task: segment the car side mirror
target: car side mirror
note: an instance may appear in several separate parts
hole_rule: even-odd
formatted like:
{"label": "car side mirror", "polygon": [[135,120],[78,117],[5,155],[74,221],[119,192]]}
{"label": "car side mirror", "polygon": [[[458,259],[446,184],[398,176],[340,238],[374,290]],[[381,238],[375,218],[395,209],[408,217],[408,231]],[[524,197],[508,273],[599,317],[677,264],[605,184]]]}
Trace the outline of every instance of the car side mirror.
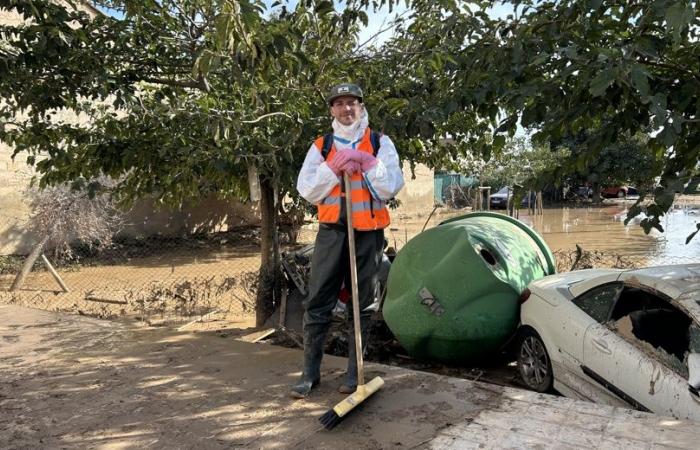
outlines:
{"label": "car side mirror", "polygon": [[687,360],[689,377],[688,378],[688,382],[690,386],[696,390],[700,390],[700,353],[690,353]]}

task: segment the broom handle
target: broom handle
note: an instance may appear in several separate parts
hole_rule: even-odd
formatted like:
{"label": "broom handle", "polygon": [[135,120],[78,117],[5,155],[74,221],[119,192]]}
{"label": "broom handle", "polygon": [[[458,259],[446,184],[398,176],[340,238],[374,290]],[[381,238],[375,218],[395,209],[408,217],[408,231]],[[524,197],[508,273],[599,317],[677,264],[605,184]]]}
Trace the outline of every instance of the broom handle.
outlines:
{"label": "broom handle", "polygon": [[348,174],[344,173],[343,175],[345,187],[346,217],[348,233],[348,242],[350,258],[351,285],[354,329],[357,365],[357,374],[358,386],[364,385],[364,370],[362,350],[362,343],[360,314],[358,284],[357,277],[357,264],[356,257],[355,238],[352,217],[352,212],[351,183]]}

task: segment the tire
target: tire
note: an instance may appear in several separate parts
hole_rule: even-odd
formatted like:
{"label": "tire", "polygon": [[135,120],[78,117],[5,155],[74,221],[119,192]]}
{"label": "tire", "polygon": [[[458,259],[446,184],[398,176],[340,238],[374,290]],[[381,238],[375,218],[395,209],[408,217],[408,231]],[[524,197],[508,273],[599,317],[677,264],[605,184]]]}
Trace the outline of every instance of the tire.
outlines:
{"label": "tire", "polygon": [[550,357],[540,337],[534,330],[526,328],[523,332],[520,341],[517,352],[517,365],[519,374],[526,387],[540,393],[548,392],[552,388],[553,380],[553,375]]}
{"label": "tire", "polygon": [[626,196],[626,192],[624,190],[620,189],[616,194],[616,197],[620,199],[625,198]]}

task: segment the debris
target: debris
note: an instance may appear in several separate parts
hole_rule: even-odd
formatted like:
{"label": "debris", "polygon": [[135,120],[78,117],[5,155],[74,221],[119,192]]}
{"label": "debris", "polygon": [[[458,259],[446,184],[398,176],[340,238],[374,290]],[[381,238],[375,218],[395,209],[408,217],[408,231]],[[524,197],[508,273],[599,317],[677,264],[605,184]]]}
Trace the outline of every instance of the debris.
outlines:
{"label": "debris", "polygon": [[203,315],[197,319],[196,319],[181,326],[176,330],[179,331],[183,331],[189,327],[194,324],[203,322],[204,321],[214,315],[219,313],[220,312],[218,308],[217,308]]}
{"label": "debris", "polygon": [[96,297],[91,295],[87,295],[85,298],[86,301],[114,304],[120,304],[124,305],[128,304],[128,301],[123,300],[105,299]]}
{"label": "debris", "polygon": [[259,331],[237,338],[239,340],[252,343],[256,343],[269,336],[273,334],[276,330],[275,328],[272,328]]}

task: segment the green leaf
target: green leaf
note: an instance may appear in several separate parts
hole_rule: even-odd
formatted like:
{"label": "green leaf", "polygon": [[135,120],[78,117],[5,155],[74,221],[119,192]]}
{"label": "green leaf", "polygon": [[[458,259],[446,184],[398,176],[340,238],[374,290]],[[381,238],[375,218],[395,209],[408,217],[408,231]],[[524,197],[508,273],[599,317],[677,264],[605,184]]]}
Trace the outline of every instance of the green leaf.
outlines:
{"label": "green leaf", "polygon": [[506,140],[505,136],[501,135],[495,135],[493,139],[493,146],[494,150],[499,151],[503,148],[506,142]]}
{"label": "green leaf", "polygon": [[592,95],[596,97],[602,96],[606,93],[607,88],[611,86],[615,80],[615,71],[611,68],[606,68],[598,73],[591,81],[589,86],[589,90]]}
{"label": "green leaf", "polygon": [[665,19],[672,32],[673,37],[676,42],[680,41],[680,35],[682,30],[692,21],[695,16],[692,4],[683,0],[677,0],[674,4],[669,7],[666,12]]}
{"label": "green leaf", "polygon": [[654,127],[660,127],[666,122],[668,102],[666,95],[662,93],[656,93],[651,99],[651,111],[654,115]]}
{"label": "green leaf", "polygon": [[525,108],[522,113],[521,122],[522,127],[527,128],[536,123],[537,121],[538,113],[537,108],[537,104],[531,105]]}
{"label": "green leaf", "polygon": [[654,202],[660,207],[664,209],[662,210],[667,210],[673,203],[675,199],[675,192],[671,189],[667,189],[657,193],[654,197]]}
{"label": "green leaf", "polygon": [[666,125],[660,135],[661,141],[666,148],[669,148],[674,145],[678,137],[678,135],[673,125]]}
{"label": "green leaf", "polygon": [[327,0],[323,0],[323,1],[318,2],[316,6],[315,11],[319,16],[322,16],[335,11],[335,9],[332,2]]}
{"label": "green leaf", "polygon": [[530,65],[537,66],[538,66],[549,60],[550,55],[545,53],[546,54],[541,54],[536,57],[531,61]]}
{"label": "green leaf", "polygon": [[637,89],[642,96],[648,96],[649,92],[649,84],[648,80],[649,74],[644,68],[639,65],[635,65],[631,71],[631,78],[633,87]]}
{"label": "green leaf", "polygon": [[407,108],[409,104],[409,100],[402,98],[390,98],[386,100],[389,111],[393,114],[395,114],[402,110]]}
{"label": "green leaf", "polygon": [[362,24],[366,27],[368,26],[368,16],[364,11],[360,11],[358,14],[358,16]]}
{"label": "green leaf", "polygon": [[206,75],[209,71],[211,63],[211,58],[212,56],[210,52],[205,50],[199,56],[195,61],[192,71],[192,76],[196,77],[200,74],[204,74]]}
{"label": "green leaf", "polygon": [[588,0],[588,5],[589,9],[594,10],[594,11],[599,9],[602,3],[602,0]]}
{"label": "green leaf", "polygon": [[659,50],[658,39],[647,36],[641,36],[635,41],[635,45],[639,51],[648,56],[653,57],[657,57]]}

